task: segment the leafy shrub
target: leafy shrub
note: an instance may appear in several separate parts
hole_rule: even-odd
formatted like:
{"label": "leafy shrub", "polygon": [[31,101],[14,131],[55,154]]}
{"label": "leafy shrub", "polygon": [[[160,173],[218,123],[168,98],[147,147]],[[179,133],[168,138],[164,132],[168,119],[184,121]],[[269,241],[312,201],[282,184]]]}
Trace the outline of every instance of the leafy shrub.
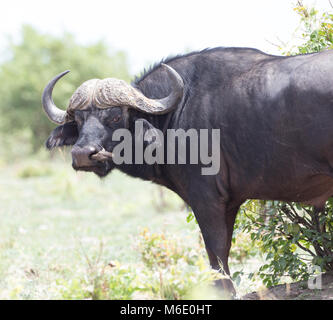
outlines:
{"label": "leafy shrub", "polygon": [[[249,274],[249,278],[255,279],[259,277],[267,287],[280,283],[282,279],[289,278],[293,280],[307,280],[309,277],[309,268],[314,265],[319,266],[323,272],[333,270],[333,243],[332,238],[333,230],[332,211],[333,213],[332,199],[326,203],[324,212],[320,213],[310,206],[301,205],[296,203],[286,203],[275,201],[266,201],[249,200],[241,209],[240,215],[241,223],[238,220],[238,225],[243,231],[248,233],[253,244],[265,255],[266,263],[259,268],[258,272]],[[245,273],[238,272],[232,276],[234,279]]]}
{"label": "leafy shrub", "polygon": [[181,260],[191,265],[195,265],[203,249],[202,245],[197,246],[196,250],[192,247],[183,246],[179,244],[179,239],[171,236],[167,236],[163,233],[150,233],[147,227],[140,232],[137,244],[137,247],[140,254],[143,262],[147,267],[151,269],[158,268],[166,268],[171,265],[176,264]]}
{"label": "leafy shrub", "polygon": [[[146,269],[151,271],[145,273],[146,279],[145,283],[150,283],[153,294],[161,299],[183,299],[189,296],[197,288],[202,286],[206,288],[221,276],[215,271],[210,269],[207,259],[202,239],[195,243],[190,238],[180,239],[176,237],[162,233],[150,233],[146,227],[140,234],[136,246]],[[210,290],[206,290],[206,294],[210,295],[215,294]],[[189,246],[184,244],[189,242]]]}
{"label": "leafy shrub", "polygon": [[80,276],[70,280],[58,279],[56,285],[61,298],[68,299],[135,299],[139,298],[152,299],[166,299],[207,298],[217,297],[216,293],[209,286],[221,276],[210,268],[205,257],[205,251],[201,242],[193,245],[191,238],[180,238],[162,233],[150,233],[146,227],[139,235],[136,241],[135,247],[139,252],[141,259],[140,264],[124,265],[117,263],[109,264],[102,260],[103,245],[101,245],[99,253],[91,259],[83,250],[84,257],[87,263],[87,268]]}
{"label": "leafy shrub", "polygon": [[129,300],[136,291],[141,289],[138,287],[136,271],[131,266],[116,266],[114,267],[101,265],[93,271],[88,272],[86,276],[72,279],[68,281],[62,279],[57,281],[57,282],[62,298],[71,300],[76,299],[110,300]]}
{"label": "leafy shrub", "polygon": [[124,266],[117,263],[107,263],[102,260],[104,245],[101,241],[99,247],[97,254],[89,258],[81,244],[82,253],[87,265],[87,268],[82,276],[69,280],[60,279],[56,281],[62,298],[67,299],[86,299],[101,300],[110,299],[123,300],[131,299],[134,292],[140,289],[138,285],[137,275],[133,266]]}
{"label": "leafy shrub", "polygon": [[328,49],[333,49],[333,14],[326,12],[321,13],[314,8],[309,8],[304,5],[303,1],[299,1],[294,9],[300,16],[300,22],[301,36],[303,40],[303,44],[299,45],[294,45],[286,54],[296,54],[300,53],[302,54],[323,51],[321,50]]}

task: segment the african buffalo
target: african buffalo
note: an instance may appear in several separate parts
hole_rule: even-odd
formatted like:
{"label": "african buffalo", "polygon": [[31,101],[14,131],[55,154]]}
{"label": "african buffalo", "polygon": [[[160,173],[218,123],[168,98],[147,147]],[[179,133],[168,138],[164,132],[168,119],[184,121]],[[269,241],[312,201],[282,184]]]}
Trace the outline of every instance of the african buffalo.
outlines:
{"label": "african buffalo", "polygon": [[[105,176],[115,167],[130,175],[158,183],[174,191],[192,208],[201,229],[211,266],[219,270],[221,261],[225,273],[229,274],[228,259],[235,218],[241,204],[248,199],[258,199],[303,202],[320,209],[333,191],[333,51],[293,56],[273,56],[251,48],[214,48],[166,59],[152,67],[130,85],[118,79],[88,80],[73,95],[66,111],[58,109],[52,101],[52,91],[55,84],[66,72],[55,77],[45,88],[42,99],[43,107],[51,121],[60,124],[51,134],[46,144],[49,149],[72,144],[73,169],[91,171],[100,176]],[[198,163],[131,163],[114,163],[112,156],[120,140],[114,141],[113,134],[116,129],[125,128],[134,134],[135,124],[140,122],[145,133],[157,131],[164,133],[170,129],[208,129],[210,139],[213,129],[219,129],[219,170],[213,174],[202,174],[201,168],[208,166],[199,159]],[[145,140],[145,147],[165,137],[156,135]],[[222,282],[224,287],[233,292],[232,282],[227,279]],[[211,138],[207,143],[212,153],[215,149]],[[169,150],[165,147],[165,157]]]}

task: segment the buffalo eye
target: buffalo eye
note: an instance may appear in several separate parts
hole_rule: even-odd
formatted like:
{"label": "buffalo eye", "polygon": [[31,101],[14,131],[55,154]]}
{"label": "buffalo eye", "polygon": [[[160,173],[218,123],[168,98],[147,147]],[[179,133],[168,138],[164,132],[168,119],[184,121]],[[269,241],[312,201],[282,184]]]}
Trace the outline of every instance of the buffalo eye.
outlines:
{"label": "buffalo eye", "polygon": [[122,118],[120,117],[122,116],[118,115],[114,117],[113,116],[112,122],[116,122],[114,123],[118,122],[120,122],[118,121]]}
{"label": "buffalo eye", "polygon": [[114,115],[110,117],[108,121],[108,124],[112,126],[112,124],[117,123],[120,121],[121,117],[121,115]]}
{"label": "buffalo eye", "polygon": [[122,119],[122,111],[120,107],[110,107],[110,108],[103,110],[101,110],[101,112],[100,116],[105,122],[108,126],[112,127]]}

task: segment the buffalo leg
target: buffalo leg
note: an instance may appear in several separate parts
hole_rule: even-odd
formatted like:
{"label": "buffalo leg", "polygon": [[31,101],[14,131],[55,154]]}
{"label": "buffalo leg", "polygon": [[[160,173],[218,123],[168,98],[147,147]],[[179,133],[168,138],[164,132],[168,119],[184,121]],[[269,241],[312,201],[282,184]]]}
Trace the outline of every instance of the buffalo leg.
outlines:
{"label": "buffalo leg", "polygon": [[[210,263],[213,269],[217,270],[229,276],[230,274],[228,263],[228,258],[231,245],[233,229],[235,220],[239,207],[233,208],[228,210],[224,204],[219,210],[206,210],[200,215],[197,214],[197,218],[204,240]],[[218,286],[235,296],[235,290],[231,280],[227,277],[217,282]]]}

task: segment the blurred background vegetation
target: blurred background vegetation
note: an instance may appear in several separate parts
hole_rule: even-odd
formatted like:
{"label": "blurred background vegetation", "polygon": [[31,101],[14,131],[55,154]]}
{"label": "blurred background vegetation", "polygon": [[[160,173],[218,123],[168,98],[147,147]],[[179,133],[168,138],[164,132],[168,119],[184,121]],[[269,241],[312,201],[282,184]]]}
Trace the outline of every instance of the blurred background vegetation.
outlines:
{"label": "blurred background vegetation", "polygon": [[[9,40],[4,57],[0,64],[0,221],[0,299],[158,299],[211,298],[219,297],[208,285],[219,276],[210,270],[199,229],[191,213],[177,195],[153,184],[129,178],[118,172],[113,172],[110,178],[101,180],[91,174],[77,173],[71,169],[68,150],[58,150],[48,154],[44,148],[44,142],[54,126],[43,113],[40,100],[44,85],[55,75],[67,69],[72,71],[55,89],[54,98],[57,105],[67,107],[69,97],[82,82],[92,78],[116,77],[129,81],[132,77],[125,52],[111,49],[103,40],[86,46],[79,44],[71,34],[66,33],[57,37],[42,33],[27,25],[23,25],[19,40]],[[310,265],[317,264],[325,271],[332,269],[332,218],[333,202],[329,201],[323,213],[317,219],[312,207],[272,202],[263,202],[252,200],[244,204],[237,219],[230,260],[234,280],[240,295],[265,286],[271,286],[279,283],[308,279]],[[282,54],[288,55],[333,49],[333,14],[306,7],[299,0],[295,8],[300,18],[299,35],[302,44],[278,44]]]}
{"label": "blurred background vegetation", "polygon": [[[53,77],[63,71],[68,69],[72,71],[65,81],[59,84],[54,94],[54,99],[57,104],[66,108],[70,97],[78,86],[88,79],[94,78],[117,77],[128,81],[130,76],[125,52],[111,50],[106,43],[101,41],[85,46],[78,44],[71,34],[65,33],[60,38],[39,32],[28,25],[24,25],[21,30],[20,40],[14,42],[9,40],[8,45],[4,54],[6,58],[1,64],[0,77],[1,86],[0,91],[1,100],[0,104],[1,118],[0,127],[3,145],[7,142],[6,148],[1,148],[1,156],[4,157],[15,150],[8,150],[15,140],[15,149],[20,149],[20,153],[28,154],[39,150],[53,127],[52,123],[48,121],[41,109],[40,99],[43,87]],[[23,150],[16,144],[24,140]]]}

